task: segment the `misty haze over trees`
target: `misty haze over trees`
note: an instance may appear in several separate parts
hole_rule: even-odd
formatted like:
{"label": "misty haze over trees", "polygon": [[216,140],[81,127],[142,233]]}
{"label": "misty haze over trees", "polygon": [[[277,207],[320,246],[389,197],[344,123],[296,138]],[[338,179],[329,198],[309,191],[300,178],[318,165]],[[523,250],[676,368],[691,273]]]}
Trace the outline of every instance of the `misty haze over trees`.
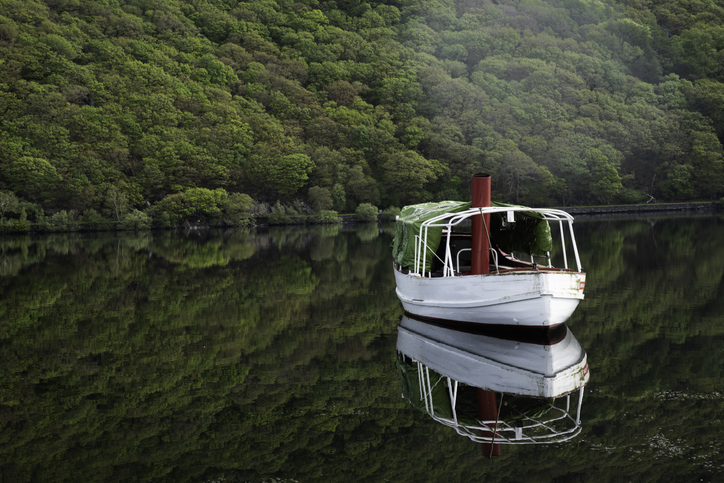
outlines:
{"label": "misty haze over trees", "polygon": [[352,213],[363,202],[382,208],[438,199],[468,199],[470,174],[491,172],[496,200],[542,206],[720,199],[724,194],[724,9],[712,0],[520,0],[277,1],[195,0],[0,0],[0,220],[41,221],[53,214],[59,223],[125,222],[129,226],[172,226],[194,218],[236,225],[276,204]]}

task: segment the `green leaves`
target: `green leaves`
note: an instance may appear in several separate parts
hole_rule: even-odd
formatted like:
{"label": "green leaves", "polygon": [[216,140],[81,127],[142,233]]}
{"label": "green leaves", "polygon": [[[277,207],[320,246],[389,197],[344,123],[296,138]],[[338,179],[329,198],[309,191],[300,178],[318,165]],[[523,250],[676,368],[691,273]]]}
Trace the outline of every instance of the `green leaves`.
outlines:
{"label": "green leaves", "polygon": [[446,168],[437,161],[427,159],[412,150],[390,154],[379,167],[390,204],[397,206],[405,205],[423,201],[425,197],[424,188],[446,172]]}
{"label": "green leaves", "polygon": [[294,194],[305,184],[314,168],[314,163],[306,154],[292,154],[283,157],[272,167],[270,180],[282,196],[289,196]]}
{"label": "green leaves", "polygon": [[309,189],[308,196],[310,204],[315,211],[330,210],[333,208],[334,204],[329,188],[314,186]]}
{"label": "green leaves", "polygon": [[585,160],[590,171],[590,177],[589,190],[590,194],[605,203],[609,203],[614,200],[616,195],[623,187],[621,183],[621,179],[615,167],[614,162],[607,158],[602,151],[596,148],[591,148],[585,152]]}
{"label": "green leaves", "polygon": [[[387,197],[391,179],[410,178],[415,187],[407,199],[427,200],[449,176],[464,180],[457,194],[464,197],[470,174],[482,169],[503,175],[498,193],[509,201],[545,200],[555,204],[622,201],[621,194],[651,192],[661,199],[699,195],[711,200],[721,197],[721,69],[724,44],[721,10],[705,2],[689,13],[674,0],[660,2],[649,11],[646,4],[607,5],[575,1],[565,8],[535,1],[510,7],[487,3],[456,9],[453,3],[427,0],[389,5],[374,2],[300,3],[270,1],[189,3],[170,0],[124,4],[123,8],[96,2],[54,2],[4,0],[0,26],[0,187],[45,204],[48,210],[102,208],[106,186],[124,184],[131,210],[194,187],[240,191],[266,202],[305,196],[308,185],[329,189],[339,183],[349,209],[362,202],[401,202]],[[22,156],[48,161],[65,183],[54,193],[54,175],[23,175],[11,167]],[[671,192],[666,180],[682,177],[686,165],[693,191]],[[552,193],[533,183],[545,167],[558,187]],[[322,147],[344,155],[341,161],[314,154]],[[585,153],[588,148],[600,149],[607,161],[599,162]],[[431,168],[431,158],[446,169]],[[599,180],[590,185],[592,169]],[[590,140],[578,147],[575,138]]]}
{"label": "green leaves", "polygon": [[4,176],[11,188],[17,193],[24,197],[43,202],[52,200],[53,193],[46,190],[53,191],[62,179],[53,165],[45,159],[27,156],[22,156],[10,164]]}
{"label": "green leaves", "polygon": [[355,215],[357,220],[363,222],[372,222],[377,221],[378,213],[378,208],[370,203],[362,203],[356,208]]}
{"label": "green leaves", "polygon": [[[191,188],[182,192],[167,196],[152,207],[150,211],[157,225],[168,227],[178,226],[185,223],[195,224],[212,225],[224,224],[232,226],[238,226],[248,224],[250,217],[250,210],[253,205],[253,200],[248,195],[241,193],[233,193],[229,195],[222,187],[212,190],[205,188]],[[136,213],[135,218],[140,217]]]}
{"label": "green leaves", "polygon": [[251,218],[250,211],[254,203],[252,199],[249,195],[242,193],[231,193],[227,198],[221,197],[220,198],[219,204],[224,214],[223,216],[226,223],[232,226],[242,226],[248,224]]}
{"label": "green leaves", "polygon": [[0,220],[4,220],[6,212],[14,212],[18,209],[19,205],[19,201],[13,192],[7,191],[0,191]]}
{"label": "green leaves", "polygon": [[184,193],[194,213],[211,217],[221,214],[220,206],[228,196],[227,192],[223,189],[219,188],[214,190],[210,190],[205,188],[192,188],[185,191]]}

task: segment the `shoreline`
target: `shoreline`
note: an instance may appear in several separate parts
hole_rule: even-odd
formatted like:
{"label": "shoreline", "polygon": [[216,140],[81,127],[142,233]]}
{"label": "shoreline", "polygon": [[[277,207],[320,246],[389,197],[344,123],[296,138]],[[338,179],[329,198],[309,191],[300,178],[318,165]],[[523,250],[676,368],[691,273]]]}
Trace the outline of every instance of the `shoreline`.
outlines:
{"label": "shoreline", "polygon": [[717,202],[689,202],[687,203],[645,204],[633,205],[620,205],[602,206],[580,207],[560,207],[560,209],[574,215],[589,215],[654,213],[658,212],[662,213],[667,212],[686,212],[695,211],[701,213],[714,213],[720,210]]}
{"label": "shoreline", "polygon": [[[682,203],[596,206],[582,207],[554,207],[569,213],[579,219],[610,215],[615,216],[655,214],[663,215],[668,214],[679,214],[692,213],[704,215],[716,213],[723,210],[718,202],[688,202]],[[102,232],[107,231],[145,231],[168,230],[198,230],[214,228],[235,228],[230,226],[224,227],[214,227],[202,224],[173,227],[154,227],[130,229],[95,229],[75,225],[74,229],[50,229],[46,228],[41,230],[33,229],[32,225],[28,224],[25,230],[4,229],[0,226],[0,235],[12,235],[50,233]],[[368,222],[358,220],[356,215],[352,214],[338,215],[338,221],[324,224],[331,224],[348,225],[364,223]],[[242,226],[246,228],[263,227],[269,227],[268,217],[261,217],[256,219],[256,223]],[[290,225],[310,225],[310,223],[298,223],[282,223],[277,226]],[[386,222],[378,216],[377,222]]]}

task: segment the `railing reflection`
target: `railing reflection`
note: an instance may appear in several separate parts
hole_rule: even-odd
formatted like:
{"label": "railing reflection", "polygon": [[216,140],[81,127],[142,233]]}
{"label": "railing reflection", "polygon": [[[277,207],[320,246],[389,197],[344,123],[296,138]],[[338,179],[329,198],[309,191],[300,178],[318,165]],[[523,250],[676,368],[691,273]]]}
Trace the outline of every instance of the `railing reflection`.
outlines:
{"label": "railing reflection", "polygon": [[421,321],[405,315],[398,326],[397,361],[404,397],[439,423],[454,428],[457,433],[483,445],[483,455],[488,456],[500,454],[500,444],[539,444],[564,442],[574,437],[581,432],[581,411],[584,389],[589,379],[586,353],[565,324],[556,333],[514,329],[490,335],[478,330],[462,329],[440,321]]}

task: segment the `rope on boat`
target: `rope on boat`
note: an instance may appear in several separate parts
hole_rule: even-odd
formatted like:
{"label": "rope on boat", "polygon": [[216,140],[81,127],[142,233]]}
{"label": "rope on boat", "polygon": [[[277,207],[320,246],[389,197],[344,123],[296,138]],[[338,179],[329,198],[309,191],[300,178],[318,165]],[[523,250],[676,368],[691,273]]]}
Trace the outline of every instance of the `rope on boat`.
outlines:
{"label": "rope on boat", "polygon": [[492,244],[491,238],[490,237],[490,233],[485,220],[485,217],[482,212],[482,207],[480,210],[481,217],[484,225],[485,231],[488,241],[488,247],[490,252],[493,253],[494,257],[493,257],[495,261],[496,271],[499,271],[498,261],[497,254],[494,250]]}

